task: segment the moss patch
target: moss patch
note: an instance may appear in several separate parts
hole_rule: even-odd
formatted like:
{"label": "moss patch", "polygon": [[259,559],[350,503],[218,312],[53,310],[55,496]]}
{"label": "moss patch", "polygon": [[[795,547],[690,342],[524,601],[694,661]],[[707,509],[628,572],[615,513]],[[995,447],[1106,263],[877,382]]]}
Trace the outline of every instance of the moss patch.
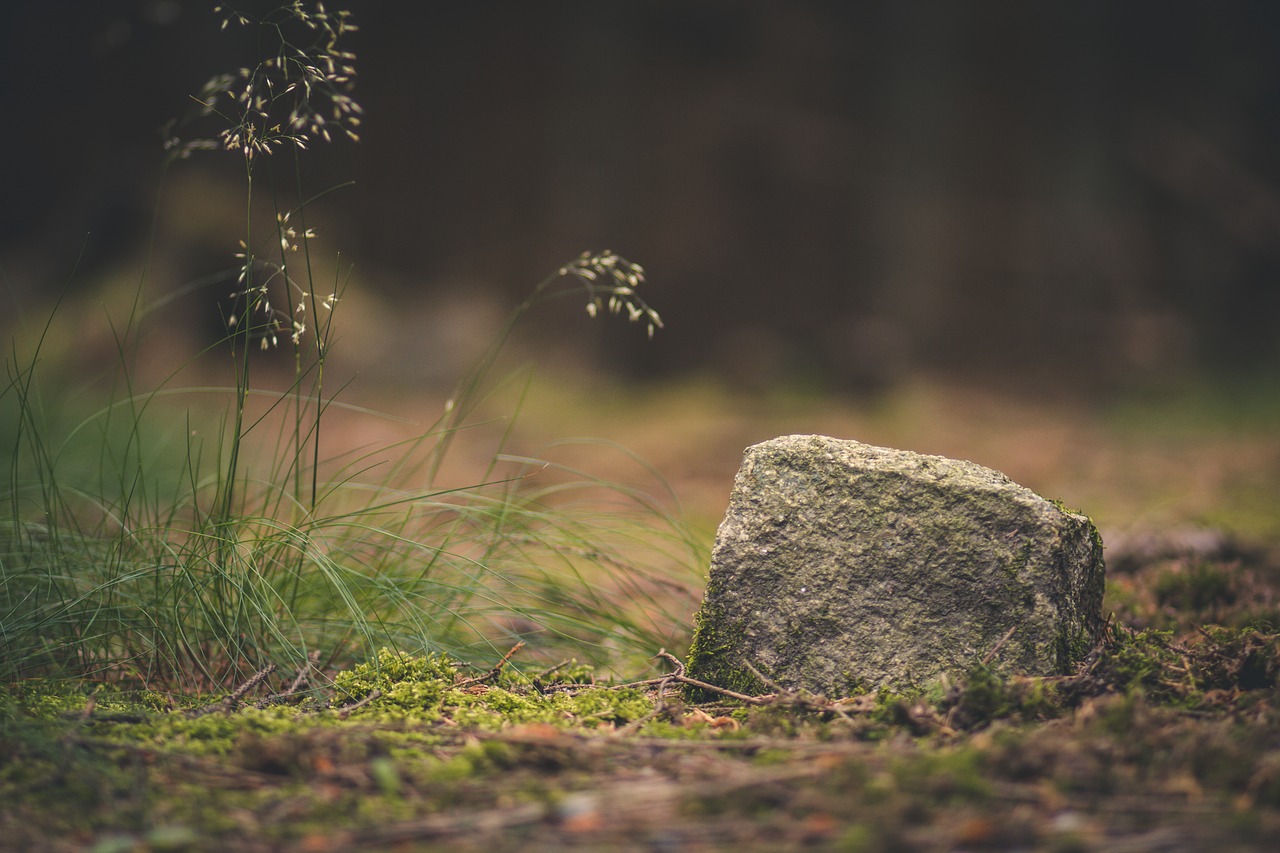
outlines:
{"label": "moss patch", "polygon": [[[446,658],[382,652],[372,661],[332,675],[328,687],[304,697],[273,694],[265,682],[238,707],[206,697],[36,683],[10,684],[0,695],[0,838],[21,849],[157,850],[435,848],[493,850],[615,849],[639,846],[754,845],[848,849],[1087,849],[1171,837],[1199,849],[1257,849],[1280,832],[1280,766],[1273,749],[1280,735],[1280,635],[1237,618],[1250,601],[1240,597],[1222,613],[1227,624],[1156,628],[1146,623],[1164,570],[1154,562],[1125,568],[1132,593],[1074,674],[1020,679],[983,665],[919,689],[858,691],[838,701],[759,689],[750,705],[714,693],[697,704],[661,678],[626,685],[594,680],[591,670],[571,664],[537,677],[501,667],[476,673]],[[1279,576],[1268,564],[1230,565],[1215,565],[1235,581]]]}

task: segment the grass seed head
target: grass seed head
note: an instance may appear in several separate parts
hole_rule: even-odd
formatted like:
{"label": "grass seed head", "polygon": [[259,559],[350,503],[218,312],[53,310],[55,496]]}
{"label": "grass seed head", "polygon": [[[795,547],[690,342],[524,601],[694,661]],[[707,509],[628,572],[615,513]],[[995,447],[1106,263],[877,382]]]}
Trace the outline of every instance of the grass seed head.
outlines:
{"label": "grass seed head", "polygon": [[212,76],[193,99],[197,106],[186,122],[215,118],[223,127],[187,140],[166,132],[165,149],[181,160],[197,151],[219,149],[239,152],[249,162],[287,146],[305,150],[314,138],[331,141],[335,131],[357,142],[362,107],[350,97],[356,75],[356,54],[338,47],[341,38],[356,30],[346,9],[328,13],[321,4],[294,0],[257,19],[221,4],[214,9],[222,18],[222,30],[232,26],[257,28],[261,44],[267,45],[267,55],[254,67]]}

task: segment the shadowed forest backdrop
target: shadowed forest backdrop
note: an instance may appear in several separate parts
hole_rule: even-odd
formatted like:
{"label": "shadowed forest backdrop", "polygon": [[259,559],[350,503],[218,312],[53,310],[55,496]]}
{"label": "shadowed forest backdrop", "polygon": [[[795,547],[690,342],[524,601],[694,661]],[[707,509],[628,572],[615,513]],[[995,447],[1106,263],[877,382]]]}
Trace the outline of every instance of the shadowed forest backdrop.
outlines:
{"label": "shadowed forest backdrop", "polygon": [[[552,2],[384,3],[352,0],[360,67],[355,94],[366,110],[362,144],[321,147],[303,163],[314,190],[355,178],[355,185],[325,197],[313,215],[324,243],[353,263],[369,329],[350,336],[369,362],[409,380],[451,380],[470,340],[487,343],[491,323],[541,275],[586,248],[611,248],[649,268],[649,298],[669,322],[659,346],[601,324],[564,323],[582,309],[576,301],[534,318],[556,332],[551,355],[638,377],[707,370],[749,388],[799,381],[830,389],[876,390],[920,374],[1049,390],[1123,389],[1207,371],[1247,376],[1274,369],[1280,355],[1280,4],[1268,2],[1175,3],[1033,2]],[[0,260],[5,289],[30,309],[72,275],[82,289],[134,274],[143,259],[163,154],[160,130],[212,73],[250,62],[255,50],[244,32],[220,34],[209,3],[166,0],[16,4],[3,28],[4,117]],[[169,177],[147,292],[153,300],[229,266],[243,223],[239,157],[212,153],[183,164]],[[169,323],[215,337],[221,284],[175,301]]]}

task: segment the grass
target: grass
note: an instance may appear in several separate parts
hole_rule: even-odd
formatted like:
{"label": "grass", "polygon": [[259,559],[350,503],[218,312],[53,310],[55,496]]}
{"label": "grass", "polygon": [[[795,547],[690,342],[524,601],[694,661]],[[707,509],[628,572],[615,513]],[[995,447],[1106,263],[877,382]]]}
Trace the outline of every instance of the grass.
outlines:
{"label": "grass", "polygon": [[[349,458],[309,464],[305,440],[317,445],[321,412],[335,403],[310,396],[233,389],[171,393],[165,389],[110,402],[69,425],[41,385],[38,349],[0,400],[8,429],[9,474],[0,539],[2,570],[3,678],[58,672],[78,676],[127,674],[149,683],[177,679],[199,688],[238,679],[271,660],[290,667],[313,657],[350,659],[386,645],[415,650],[446,650],[463,657],[533,637],[547,656],[569,643],[599,660],[651,651],[674,640],[636,595],[649,583],[687,583],[701,547],[664,508],[668,502],[546,461],[507,454],[499,433],[483,481],[460,485],[441,481],[450,450],[472,430],[485,375],[471,376],[440,421],[403,446],[370,450]],[[233,413],[217,412],[217,398],[229,399]],[[182,405],[192,395],[203,399],[198,409]],[[194,429],[221,418],[220,430]],[[361,476],[379,468],[380,480]]]}
{"label": "grass", "polygon": [[[227,359],[230,383],[223,387],[183,387],[180,365],[154,388],[138,388],[133,375],[151,306],[145,277],[123,315],[108,318],[117,362],[83,387],[67,389],[74,356],[51,345],[76,333],[58,329],[64,307],[56,304],[41,324],[15,332],[0,393],[0,426],[6,482],[0,497],[0,681],[50,676],[107,679],[196,690],[239,682],[271,662],[287,669],[369,659],[380,646],[481,658],[524,641],[535,660],[559,657],[568,648],[601,664],[632,659],[683,639],[651,606],[656,588],[695,584],[703,548],[658,496],[509,450],[511,419],[485,411],[499,353],[519,318],[546,299],[584,294],[588,315],[618,313],[654,332],[663,322],[638,294],[644,270],[611,252],[584,253],[538,283],[433,423],[403,443],[325,455],[328,416],[343,406],[325,380],[348,274],[320,283],[306,215],[311,200],[298,163],[309,147],[341,135],[357,142],[362,110],[352,96],[356,58],[341,45],[354,26],[349,15],[317,4],[290,3],[257,18],[221,5],[225,29],[247,29],[263,53],[257,66],[213,77],[167,143],[170,169],[199,152],[218,151],[240,159],[244,168],[245,223],[233,270],[205,284],[235,281],[225,339],[210,348]],[[488,442],[489,463],[464,482],[449,478],[450,460],[459,443],[474,451],[478,435]],[[293,374],[281,384],[264,366],[262,351],[284,349]],[[257,215],[265,182],[274,216],[264,224]]]}

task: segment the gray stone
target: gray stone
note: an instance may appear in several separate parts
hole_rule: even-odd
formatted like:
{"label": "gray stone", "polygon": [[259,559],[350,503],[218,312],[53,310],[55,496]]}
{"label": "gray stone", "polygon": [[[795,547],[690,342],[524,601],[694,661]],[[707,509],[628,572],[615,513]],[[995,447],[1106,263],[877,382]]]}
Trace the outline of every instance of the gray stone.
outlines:
{"label": "gray stone", "polygon": [[747,664],[776,684],[837,698],[859,688],[922,686],[946,673],[963,673],[982,661],[1008,674],[1068,674],[1092,647],[1100,631],[1104,572],[1101,541],[1089,519],[1047,500],[996,471],[972,463],[817,436],[784,436],[747,448],[713,551],[709,582],[699,614],[687,674],[714,685],[752,694],[768,691]]}

